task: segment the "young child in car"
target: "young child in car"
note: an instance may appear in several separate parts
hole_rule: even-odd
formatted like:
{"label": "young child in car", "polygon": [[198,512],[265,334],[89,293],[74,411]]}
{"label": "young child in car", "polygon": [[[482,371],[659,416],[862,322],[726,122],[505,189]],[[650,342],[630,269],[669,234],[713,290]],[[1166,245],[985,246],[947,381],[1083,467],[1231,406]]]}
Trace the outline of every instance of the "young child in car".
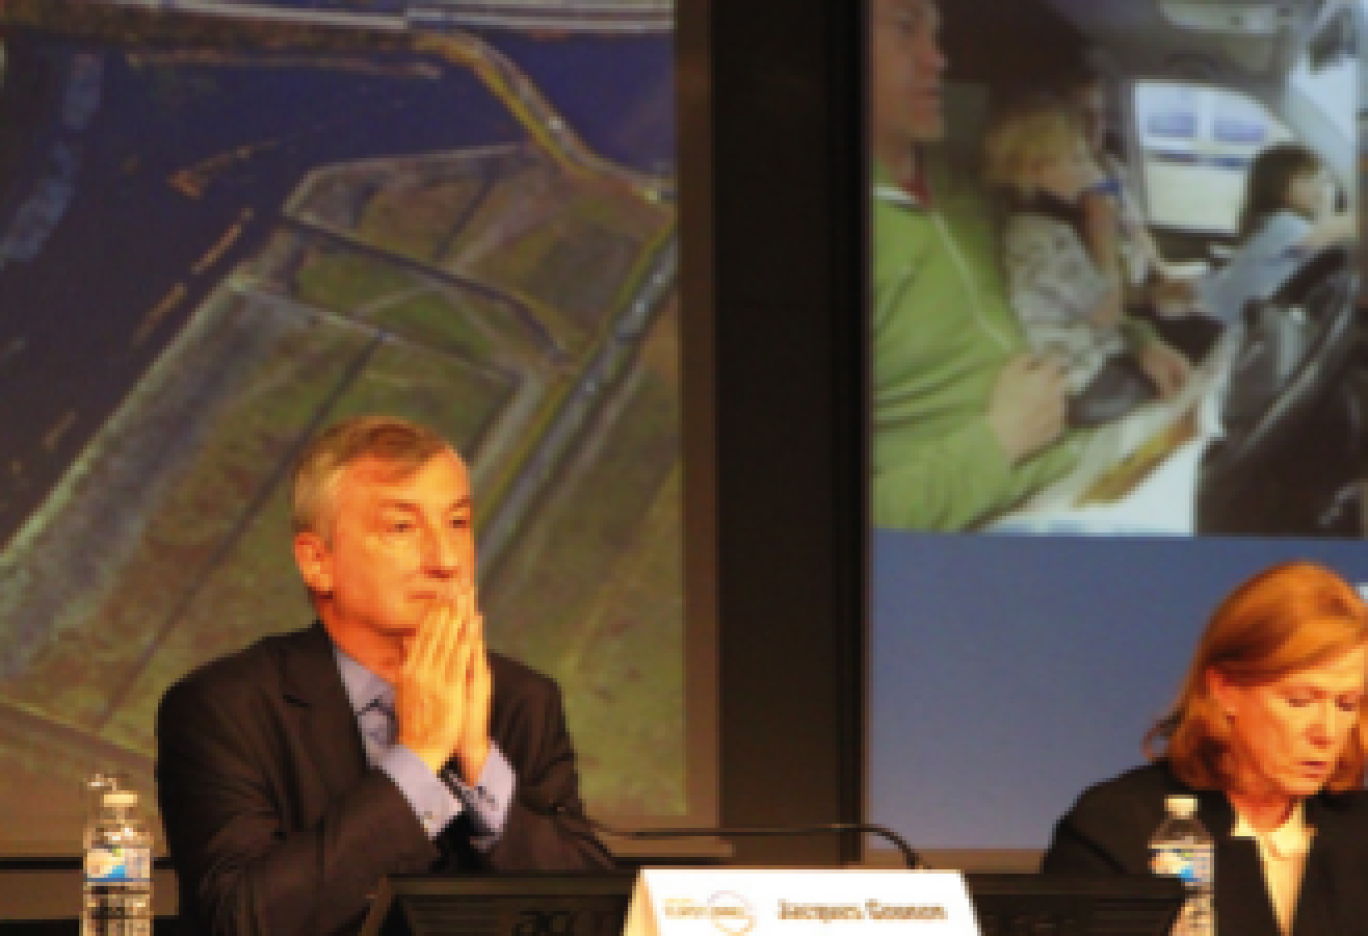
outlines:
{"label": "young child in car", "polygon": [[1148,325],[1126,317],[1120,263],[1115,244],[1116,215],[1105,214],[1113,199],[1084,196],[1105,183],[1074,112],[1063,100],[1042,96],[1018,103],[998,118],[986,138],[986,178],[999,194],[1003,209],[1002,249],[1012,304],[1033,349],[1061,364],[1074,400],[1102,402],[1103,406],[1070,406],[1074,424],[1091,424],[1119,416],[1160,388],[1168,392],[1186,371],[1186,362],[1156,340]]}

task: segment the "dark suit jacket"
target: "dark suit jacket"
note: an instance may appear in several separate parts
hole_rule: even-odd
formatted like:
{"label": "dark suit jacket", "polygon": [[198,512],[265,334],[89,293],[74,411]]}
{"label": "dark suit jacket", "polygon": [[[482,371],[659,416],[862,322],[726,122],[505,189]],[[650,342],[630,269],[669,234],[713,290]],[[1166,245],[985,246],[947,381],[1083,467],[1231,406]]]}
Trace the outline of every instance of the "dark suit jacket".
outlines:
{"label": "dark suit jacket", "polygon": [[[1224,936],[1280,936],[1254,839],[1231,837],[1236,815],[1223,791],[1194,791],[1182,784],[1162,761],[1132,771],[1088,789],[1058,824],[1042,865],[1044,872],[1149,874],[1148,840],[1165,815],[1164,798],[1170,794],[1190,793],[1198,797],[1198,817],[1215,841],[1217,930]],[[1349,936],[1368,933],[1368,800],[1362,792],[1340,794],[1323,793],[1305,801],[1307,823],[1315,829],[1293,921],[1293,936]]]}
{"label": "dark suit jacket", "polygon": [[491,735],[516,772],[517,793],[499,843],[485,855],[469,845],[469,817],[457,817],[436,844],[429,839],[402,793],[383,771],[369,767],[327,634],[317,624],[312,629],[264,638],[248,649],[199,668],[172,687],[163,698],[157,720],[157,791],[168,844],[180,882],[180,912],[189,932],[283,936],[355,932],[378,880],[385,874],[459,870],[578,870],[612,865],[584,824],[573,749],[564,724],[559,691],[553,681],[504,657],[490,654],[493,688]]}

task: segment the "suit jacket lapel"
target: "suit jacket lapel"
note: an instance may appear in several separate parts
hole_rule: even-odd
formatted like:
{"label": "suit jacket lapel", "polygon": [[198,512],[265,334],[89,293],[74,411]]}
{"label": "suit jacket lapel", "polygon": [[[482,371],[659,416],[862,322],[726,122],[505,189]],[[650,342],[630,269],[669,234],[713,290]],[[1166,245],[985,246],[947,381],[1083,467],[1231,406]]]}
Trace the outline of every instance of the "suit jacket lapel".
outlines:
{"label": "suit jacket lapel", "polygon": [[1208,791],[1199,795],[1199,817],[1216,843],[1216,914],[1218,930],[1243,936],[1281,936],[1266,884],[1256,843],[1253,839],[1232,837],[1235,820],[1234,810],[1224,792]]}
{"label": "suit jacket lapel", "polygon": [[358,726],[339,673],[331,642],[321,625],[315,624],[295,642],[285,656],[283,685],[286,702],[295,712],[295,738],[312,762],[329,799],[339,796],[352,787],[368,766]]}
{"label": "suit jacket lapel", "polygon": [[[1217,928],[1246,936],[1279,936],[1280,932],[1255,839],[1233,838],[1234,812],[1223,794],[1203,794],[1200,817],[1217,841]],[[1347,832],[1332,797],[1322,795],[1306,800],[1306,821],[1315,831],[1304,869],[1292,925],[1292,936],[1341,936],[1348,922],[1337,918],[1335,908],[1344,902],[1343,888],[1361,888],[1361,868],[1344,863]],[[1347,882],[1340,877],[1342,872],[1352,876]]]}
{"label": "suit jacket lapel", "polygon": [[[1344,846],[1341,841],[1347,832],[1333,803],[1328,797],[1318,796],[1306,800],[1306,821],[1315,830],[1305,865],[1292,928],[1293,936],[1332,936],[1346,931],[1344,922],[1337,922],[1333,909],[1342,902],[1337,883],[1337,870],[1344,870]],[[1352,867],[1349,887],[1362,888],[1362,868]]]}

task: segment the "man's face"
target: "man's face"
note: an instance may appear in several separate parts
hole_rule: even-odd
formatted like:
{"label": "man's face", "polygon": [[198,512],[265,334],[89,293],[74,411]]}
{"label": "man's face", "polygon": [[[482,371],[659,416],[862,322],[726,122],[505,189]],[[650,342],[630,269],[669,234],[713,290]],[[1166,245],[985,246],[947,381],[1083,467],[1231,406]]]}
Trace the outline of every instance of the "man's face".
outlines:
{"label": "man's face", "polygon": [[934,0],[873,0],[871,11],[872,38],[871,113],[875,143],[905,145],[938,141],[945,135],[941,79],[947,63],[939,47],[940,11]]}
{"label": "man's face", "polygon": [[317,597],[320,614],[335,640],[340,633],[400,639],[413,635],[433,601],[453,596],[459,588],[475,582],[475,554],[469,486],[465,466],[453,452],[436,454],[407,477],[396,476],[394,467],[376,459],[363,459],[346,469],[337,494],[334,526],[329,540],[308,533],[296,538],[296,554],[301,555],[300,540],[312,538],[315,562],[306,553],[300,560],[301,571]]}
{"label": "man's face", "polygon": [[1297,671],[1266,685],[1241,686],[1225,683],[1216,673],[1211,677],[1217,701],[1227,712],[1231,727],[1230,749],[1240,792],[1255,796],[1297,799],[1315,794],[1325,785],[1358,723],[1364,692],[1366,650],[1361,646],[1320,665]]}

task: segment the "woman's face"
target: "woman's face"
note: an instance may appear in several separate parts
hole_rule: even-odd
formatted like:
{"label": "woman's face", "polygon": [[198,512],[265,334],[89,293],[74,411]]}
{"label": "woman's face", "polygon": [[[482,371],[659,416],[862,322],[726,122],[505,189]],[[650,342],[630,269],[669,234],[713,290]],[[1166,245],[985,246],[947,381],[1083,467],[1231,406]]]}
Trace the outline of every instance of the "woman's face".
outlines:
{"label": "woman's face", "polygon": [[1234,686],[1213,668],[1207,674],[1213,696],[1228,717],[1231,728],[1230,749],[1238,792],[1251,796],[1294,800],[1315,794],[1326,784],[1358,723],[1364,692],[1368,650],[1361,646],[1317,666],[1295,671],[1273,682],[1254,686]]}
{"label": "woman's face", "polygon": [[1319,169],[1313,169],[1296,174],[1289,182],[1286,197],[1287,207],[1310,220],[1319,217],[1325,213],[1332,195],[1331,187],[1325,173]]}

